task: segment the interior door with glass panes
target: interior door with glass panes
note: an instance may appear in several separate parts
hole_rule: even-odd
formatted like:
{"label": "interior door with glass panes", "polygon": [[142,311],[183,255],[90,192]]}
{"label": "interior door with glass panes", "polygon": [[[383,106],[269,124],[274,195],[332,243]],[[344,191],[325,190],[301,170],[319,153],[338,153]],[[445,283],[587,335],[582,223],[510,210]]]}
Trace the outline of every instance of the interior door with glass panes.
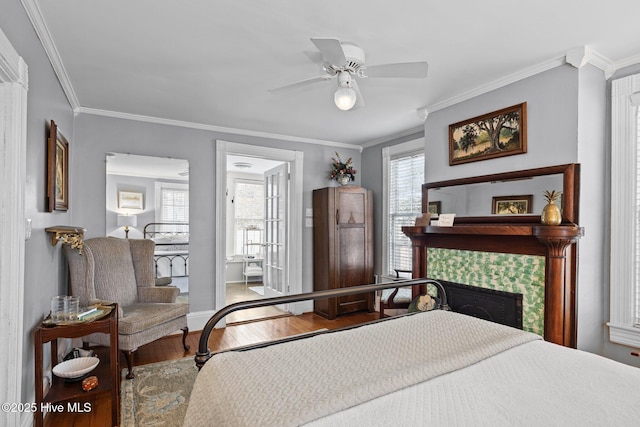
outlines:
{"label": "interior door with glass panes", "polygon": [[288,199],[289,175],[288,170],[289,164],[285,163],[269,170],[264,173],[265,209],[265,221],[264,248],[265,252],[263,269],[264,295],[268,297],[282,296],[288,293],[288,215],[289,203]]}

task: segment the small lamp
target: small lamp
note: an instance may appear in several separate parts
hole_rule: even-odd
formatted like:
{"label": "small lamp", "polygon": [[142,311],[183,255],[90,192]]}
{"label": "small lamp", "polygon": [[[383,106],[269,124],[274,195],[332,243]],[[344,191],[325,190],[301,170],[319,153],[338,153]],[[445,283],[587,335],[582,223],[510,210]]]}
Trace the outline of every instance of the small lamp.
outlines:
{"label": "small lamp", "polygon": [[121,215],[119,214],[117,218],[117,224],[119,227],[124,226],[125,236],[125,238],[128,238],[129,228],[130,226],[133,227],[137,226],[137,216],[135,215]]}

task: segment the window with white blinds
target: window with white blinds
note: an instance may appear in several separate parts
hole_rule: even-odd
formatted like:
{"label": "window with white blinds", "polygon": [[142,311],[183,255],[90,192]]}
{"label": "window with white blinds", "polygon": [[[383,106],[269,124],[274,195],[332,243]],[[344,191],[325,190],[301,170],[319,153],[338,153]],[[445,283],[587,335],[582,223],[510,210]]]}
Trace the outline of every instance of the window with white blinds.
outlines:
{"label": "window with white blinds", "polygon": [[165,227],[159,226],[154,231],[180,231],[189,232],[189,184],[170,182],[155,182],[155,221],[158,223],[183,223],[186,225],[180,229],[175,226],[169,226]]}
{"label": "window with white blinds", "polygon": [[611,176],[610,264],[609,273],[610,304],[609,337],[612,342],[640,349],[640,112],[640,73],[614,80],[611,86]]}
{"label": "window with white blinds", "polygon": [[162,186],[160,190],[160,222],[185,223],[189,223],[189,193],[188,189],[165,186]]}
{"label": "window with white blinds", "polygon": [[[246,230],[262,230],[264,222],[264,183],[261,181],[239,180],[235,180],[235,186],[233,202],[234,210],[234,217],[235,253],[240,254],[247,253],[252,255],[251,250],[247,252],[243,246],[244,244]],[[249,233],[253,235],[257,233]]]}
{"label": "window with white blinds", "polygon": [[404,235],[401,228],[405,226],[414,225],[416,217],[421,213],[421,206],[422,194],[421,189],[424,182],[424,153],[415,153],[391,158],[388,171],[389,175],[388,207],[389,223],[388,231],[389,251],[387,273],[390,274],[395,269],[412,270],[412,253],[410,239]]}

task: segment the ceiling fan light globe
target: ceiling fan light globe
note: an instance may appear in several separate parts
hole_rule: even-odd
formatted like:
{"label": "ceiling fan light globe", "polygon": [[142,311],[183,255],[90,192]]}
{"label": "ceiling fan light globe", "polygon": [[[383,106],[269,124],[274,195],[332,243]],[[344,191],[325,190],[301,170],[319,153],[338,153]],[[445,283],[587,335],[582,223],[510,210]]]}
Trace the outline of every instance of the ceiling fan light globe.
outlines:
{"label": "ceiling fan light globe", "polygon": [[334,101],[337,107],[341,110],[346,111],[351,109],[355,104],[357,99],[356,94],[354,90],[348,87],[339,87],[336,91],[334,95]]}

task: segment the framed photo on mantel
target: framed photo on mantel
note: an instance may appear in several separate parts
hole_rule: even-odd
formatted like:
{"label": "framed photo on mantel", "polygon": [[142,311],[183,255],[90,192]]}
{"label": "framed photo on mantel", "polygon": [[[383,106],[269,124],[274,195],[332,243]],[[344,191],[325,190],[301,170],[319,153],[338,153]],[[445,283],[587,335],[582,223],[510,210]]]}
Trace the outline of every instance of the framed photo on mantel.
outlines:
{"label": "framed photo on mantel", "polygon": [[47,184],[46,203],[48,212],[53,212],[54,210],[67,211],[69,207],[69,199],[68,186],[69,164],[68,160],[69,156],[69,144],[67,140],[60,131],[55,122],[51,120],[50,125],[49,136],[47,142]]}

